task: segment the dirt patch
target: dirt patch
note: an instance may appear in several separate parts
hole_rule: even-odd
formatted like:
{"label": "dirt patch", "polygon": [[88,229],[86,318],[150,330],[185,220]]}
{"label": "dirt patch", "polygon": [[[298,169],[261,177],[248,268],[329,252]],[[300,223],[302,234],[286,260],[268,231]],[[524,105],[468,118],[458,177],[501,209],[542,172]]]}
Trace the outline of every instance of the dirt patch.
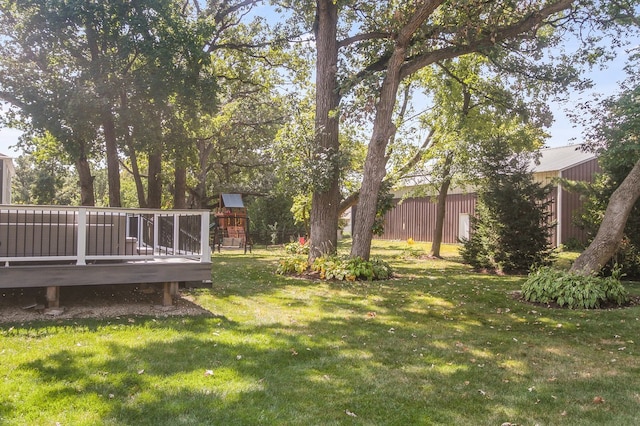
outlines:
{"label": "dirt patch", "polygon": [[7,289],[0,290],[0,323],[59,319],[92,318],[100,319],[133,316],[149,316],[153,317],[214,315],[194,302],[188,292],[181,288],[179,296],[175,297],[172,306],[162,306],[162,297],[163,289],[162,285],[147,285],[115,285],[72,287],[60,287],[60,309],[46,309],[45,289],[41,288]]}

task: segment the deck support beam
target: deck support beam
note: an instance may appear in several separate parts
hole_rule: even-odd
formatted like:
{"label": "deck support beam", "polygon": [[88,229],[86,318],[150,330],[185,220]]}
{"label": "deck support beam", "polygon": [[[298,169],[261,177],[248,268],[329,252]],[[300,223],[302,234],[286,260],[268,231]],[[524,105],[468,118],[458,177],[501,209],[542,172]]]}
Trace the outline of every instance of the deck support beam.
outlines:
{"label": "deck support beam", "polygon": [[59,308],[60,300],[60,287],[58,286],[49,286],[46,291],[46,295],[47,305],[48,308]]}
{"label": "deck support beam", "polygon": [[178,282],[164,282],[163,301],[163,306],[173,306],[173,297],[178,295]]}

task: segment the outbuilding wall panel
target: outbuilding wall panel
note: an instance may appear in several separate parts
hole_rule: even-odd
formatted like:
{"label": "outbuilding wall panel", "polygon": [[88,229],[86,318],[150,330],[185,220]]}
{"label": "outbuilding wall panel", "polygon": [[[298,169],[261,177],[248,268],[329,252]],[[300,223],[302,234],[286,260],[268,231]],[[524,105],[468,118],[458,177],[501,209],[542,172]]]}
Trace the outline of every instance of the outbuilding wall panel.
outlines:
{"label": "outbuilding wall panel", "polygon": [[[432,241],[436,218],[436,210],[437,206],[433,197],[418,197],[401,200],[394,200],[396,206],[385,215],[385,233],[379,238],[393,240],[404,240],[411,238],[417,241]],[[475,210],[475,194],[450,194],[447,198],[447,204],[443,229],[443,243],[458,243],[459,223],[459,217],[461,213],[473,215]]]}
{"label": "outbuilding wall panel", "polygon": [[[575,220],[582,210],[583,201],[581,195],[574,192],[570,192],[563,188],[562,193],[561,219],[562,223],[561,238],[563,245],[574,240],[584,243],[586,242],[587,236],[585,232],[575,225]],[[596,159],[577,165],[562,172],[562,177],[569,180],[578,181],[593,182],[596,174],[601,172],[597,159]]]}

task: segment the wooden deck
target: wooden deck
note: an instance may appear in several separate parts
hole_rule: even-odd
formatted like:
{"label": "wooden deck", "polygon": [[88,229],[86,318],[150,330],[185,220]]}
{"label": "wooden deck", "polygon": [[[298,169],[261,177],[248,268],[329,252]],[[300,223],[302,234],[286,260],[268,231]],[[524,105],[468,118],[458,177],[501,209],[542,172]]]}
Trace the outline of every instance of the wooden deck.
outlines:
{"label": "wooden deck", "polygon": [[33,206],[0,206],[0,263],[0,288],[46,287],[48,307],[59,307],[59,287],[64,286],[151,283],[165,283],[164,304],[171,304],[179,282],[211,281],[211,254],[209,246],[209,211],[72,208]]}

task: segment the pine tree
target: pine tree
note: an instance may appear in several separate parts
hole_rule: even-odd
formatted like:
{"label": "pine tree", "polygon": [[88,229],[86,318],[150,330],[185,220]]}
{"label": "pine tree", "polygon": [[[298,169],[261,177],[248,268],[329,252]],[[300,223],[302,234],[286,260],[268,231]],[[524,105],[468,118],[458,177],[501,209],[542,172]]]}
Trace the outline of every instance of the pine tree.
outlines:
{"label": "pine tree", "polygon": [[523,272],[529,270],[532,266],[548,264],[551,258],[550,233],[551,229],[549,208],[551,185],[542,185],[534,181],[532,173],[527,170],[530,156],[523,155],[488,157],[492,159],[484,166],[485,184],[479,192],[475,215],[471,220],[471,238],[463,242],[462,256],[464,261],[479,269],[489,269],[500,273],[513,272]]}

